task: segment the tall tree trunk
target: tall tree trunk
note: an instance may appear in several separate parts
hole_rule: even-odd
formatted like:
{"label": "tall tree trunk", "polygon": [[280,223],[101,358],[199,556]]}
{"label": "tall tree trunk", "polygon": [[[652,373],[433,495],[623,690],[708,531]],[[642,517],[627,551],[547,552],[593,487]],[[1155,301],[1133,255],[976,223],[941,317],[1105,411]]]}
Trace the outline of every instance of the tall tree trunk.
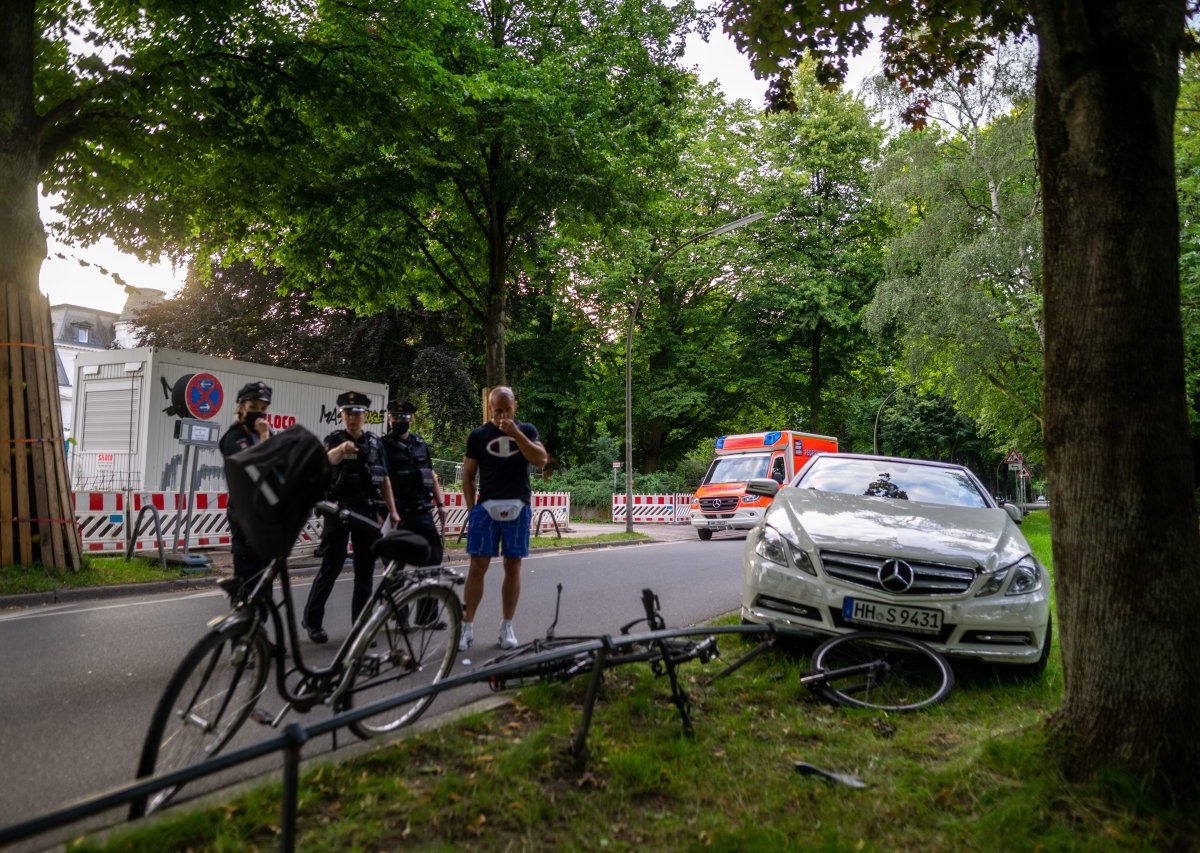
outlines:
{"label": "tall tree trunk", "polygon": [[80,541],[71,506],[48,302],[38,292],[38,277],[48,244],[38,210],[40,120],[35,111],[33,81],[35,17],[33,0],[5,0],[0,3],[0,566],[25,563],[63,569],[80,567]]}
{"label": "tall tree trunk", "polygon": [[1045,202],[1045,443],[1054,526],[1054,558],[1065,684],[1063,705],[1052,723],[1066,749],[1066,769],[1081,779],[1106,766],[1121,768],[1154,785],[1195,793],[1200,779],[1200,741],[1195,732],[1195,701],[1200,692],[1200,551],[1185,397],[1178,269],[1178,215],[1175,191],[1173,128],[1185,0],[1099,0],[1036,0],[1034,17],[1040,45],[1036,126]]}

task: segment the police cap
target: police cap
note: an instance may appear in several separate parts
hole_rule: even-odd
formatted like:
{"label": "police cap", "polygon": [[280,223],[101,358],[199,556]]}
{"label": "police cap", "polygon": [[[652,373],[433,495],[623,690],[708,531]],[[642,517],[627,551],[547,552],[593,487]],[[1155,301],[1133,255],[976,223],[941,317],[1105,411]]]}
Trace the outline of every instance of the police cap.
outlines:
{"label": "police cap", "polygon": [[410,400],[406,399],[394,399],[388,405],[387,410],[389,415],[393,417],[411,417],[415,412],[417,408],[415,404]]}
{"label": "police cap", "polygon": [[370,406],[370,398],[365,394],[353,391],[349,391],[341,394],[337,397],[337,405],[340,410],[349,410],[353,412],[363,412]]}
{"label": "police cap", "polygon": [[237,398],[238,403],[255,400],[262,401],[267,403],[271,403],[272,389],[265,382],[259,381],[246,384],[242,387],[238,393]]}

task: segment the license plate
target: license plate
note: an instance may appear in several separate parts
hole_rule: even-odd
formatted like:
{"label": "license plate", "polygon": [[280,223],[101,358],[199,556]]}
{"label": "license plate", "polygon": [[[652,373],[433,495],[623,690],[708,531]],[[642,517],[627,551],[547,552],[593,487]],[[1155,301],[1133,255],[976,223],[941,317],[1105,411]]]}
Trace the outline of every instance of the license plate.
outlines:
{"label": "license plate", "polygon": [[708,529],[713,530],[725,530],[729,529],[729,522],[722,520],[708,520]]}
{"label": "license plate", "polygon": [[908,631],[934,634],[941,632],[943,613],[937,610],[896,605],[845,597],[843,604],[843,618],[849,622],[889,627]]}

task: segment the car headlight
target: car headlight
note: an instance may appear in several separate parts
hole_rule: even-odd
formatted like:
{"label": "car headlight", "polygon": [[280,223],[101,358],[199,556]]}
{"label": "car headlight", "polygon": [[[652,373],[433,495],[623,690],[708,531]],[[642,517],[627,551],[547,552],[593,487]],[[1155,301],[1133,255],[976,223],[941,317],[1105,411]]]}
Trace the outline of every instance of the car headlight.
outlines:
{"label": "car headlight", "polygon": [[815,576],[816,572],[807,553],[790,541],[779,531],[768,525],[763,525],[758,540],[753,551],[766,560],[785,566],[793,565],[811,575]]}
{"label": "car headlight", "polygon": [[1006,595],[1024,595],[1038,591],[1042,585],[1042,574],[1038,566],[1032,557],[1026,556],[1015,564],[997,572],[991,576],[977,595],[979,597],[995,594],[1005,587],[1006,581],[1008,584]]}
{"label": "car headlight", "polygon": [[1042,574],[1037,564],[1031,557],[1025,557],[1012,568],[1012,577],[1006,595],[1022,595],[1032,593],[1041,589],[1042,583]]}

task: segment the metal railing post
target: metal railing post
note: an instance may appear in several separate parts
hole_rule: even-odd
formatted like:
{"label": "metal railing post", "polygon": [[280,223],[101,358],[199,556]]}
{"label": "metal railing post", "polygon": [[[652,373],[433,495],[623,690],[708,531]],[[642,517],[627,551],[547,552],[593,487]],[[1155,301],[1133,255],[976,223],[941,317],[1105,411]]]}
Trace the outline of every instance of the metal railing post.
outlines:
{"label": "metal railing post", "polygon": [[305,728],[294,720],[287,725],[284,731],[285,739],[282,802],[280,850],[284,853],[293,853],[296,845],[296,828],[298,813],[299,767],[302,747],[308,738]]}

